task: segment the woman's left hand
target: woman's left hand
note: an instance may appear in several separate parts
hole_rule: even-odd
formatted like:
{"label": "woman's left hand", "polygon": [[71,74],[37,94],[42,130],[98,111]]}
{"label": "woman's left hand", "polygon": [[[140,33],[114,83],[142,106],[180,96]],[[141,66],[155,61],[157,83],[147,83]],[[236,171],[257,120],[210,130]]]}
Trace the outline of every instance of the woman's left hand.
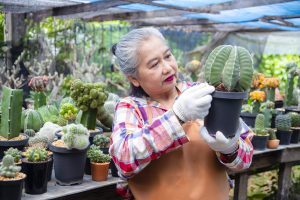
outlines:
{"label": "woman's left hand", "polygon": [[200,133],[202,137],[210,147],[212,149],[217,152],[219,152],[223,154],[230,154],[237,150],[238,146],[238,142],[240,137],[241,131],[241,122],[240,125],[234,137],[232,138],[226,138],[222,132],[218,131],[216,132],[215,137],[209,134],[205,126],[204,126],[200,129]]}

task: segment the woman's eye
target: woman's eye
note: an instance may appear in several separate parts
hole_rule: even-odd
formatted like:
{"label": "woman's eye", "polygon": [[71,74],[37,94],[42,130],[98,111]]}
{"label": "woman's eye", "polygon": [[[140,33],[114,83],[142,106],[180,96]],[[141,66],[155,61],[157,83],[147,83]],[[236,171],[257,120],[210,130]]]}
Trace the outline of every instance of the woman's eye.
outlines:
{"label": "woman's eye", "polygon": [[156,67],[158,64],[158,62],[154,64],[150,67],[152,68]]}
{"label": "woman's eye", "polygon": [[164,57],[167,59],[171,57],[171,54],[168,54]]}

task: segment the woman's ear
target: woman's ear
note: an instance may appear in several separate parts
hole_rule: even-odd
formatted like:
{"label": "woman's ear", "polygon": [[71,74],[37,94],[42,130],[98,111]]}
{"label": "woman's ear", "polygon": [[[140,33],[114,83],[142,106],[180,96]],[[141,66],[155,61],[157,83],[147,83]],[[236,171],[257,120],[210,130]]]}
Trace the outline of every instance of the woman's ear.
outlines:
{"label": "woman's ear", "polygon": [[140,86],[139,82],[136,78],[132,76],[128,76],[128,79],[135,87],[139,87]]}

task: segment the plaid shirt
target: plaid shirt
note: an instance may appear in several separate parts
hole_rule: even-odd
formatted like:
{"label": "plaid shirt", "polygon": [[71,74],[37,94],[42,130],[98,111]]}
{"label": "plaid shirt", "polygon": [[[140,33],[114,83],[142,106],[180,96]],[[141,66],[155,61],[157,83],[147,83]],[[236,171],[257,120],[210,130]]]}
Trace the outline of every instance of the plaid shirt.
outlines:
{"label": "plaid shirt", "polygon": [[[161,155],[166,153],[181,146],[189,141],[182,127],[173,111],[165,109],[163,106],[147,97],[143,98],[134,97],[130,96],[123,99],[117,104],[116,109],[113,132],[111,136],[110,154],[116,165],[119,171],[119,175],[126,180],[139,172],[143,169],[153,160],[158,159]],[[235,153],[230,155],[224,155],[217,152],[217,156],[220,162],[229,168],[235,170],[240,170],[248,168],[250,165],[252,160],[253,148],[251,143],[252,135],[253,135],[249,128],[243,123],[242,133],[239,142],[239,147]],[[126,188],[126,184],[122,183],[117,186],[117,192],[126,198],[130,198],[130,191]],[[183,82],[181,92],[198,83],[193,83]],[[234,155],[233,160],[232,155]]]}

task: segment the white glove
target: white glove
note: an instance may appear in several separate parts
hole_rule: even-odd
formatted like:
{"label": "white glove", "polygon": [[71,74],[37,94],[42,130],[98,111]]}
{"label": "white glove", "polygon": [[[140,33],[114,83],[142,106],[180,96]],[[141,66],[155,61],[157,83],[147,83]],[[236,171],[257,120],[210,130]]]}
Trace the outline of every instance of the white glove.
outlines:
{"label": "white glove", "polygon": [[234,152],[238,147],[238,143],[241,133],[242,129],[241,118],[240,120],[240,124],[238,129],[234,137],[229,139],[224,136],[222,132],[218,131],[216,133],[215,137],[209,134],[205,126],[202,127],[200,131],[200,133],[202,137],[210,147],[212,149],[217,152],[219,152],[223,154],[229,154]]}
{"label": "white glove", "polygon": [[185,122],[190,120],[203,119],[208,113],[208,111],[211,105],[212,98],[210,94],[216,89],[212,86],[211,86],[206,83],[203,83],[189,88],[182,93],[175,102],[173,106],[173,110],[177,117],[183,121]]}

